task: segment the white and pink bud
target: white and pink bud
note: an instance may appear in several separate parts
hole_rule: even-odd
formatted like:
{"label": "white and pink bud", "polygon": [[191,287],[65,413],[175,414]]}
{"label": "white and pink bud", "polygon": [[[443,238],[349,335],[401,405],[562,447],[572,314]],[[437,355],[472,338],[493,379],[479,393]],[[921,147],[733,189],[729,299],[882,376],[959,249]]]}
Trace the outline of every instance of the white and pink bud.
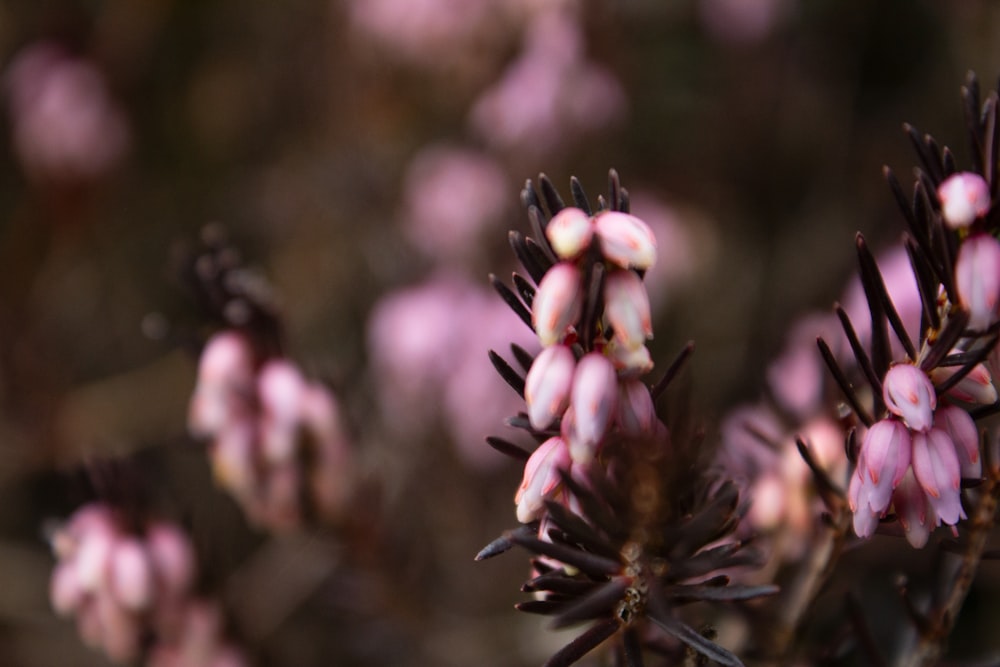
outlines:
{"label": "white and pink bud", "polygon": [[985,329],[996,321],[1000,302],[1000,242],[989,234],[982,233],[971,236],[961,244],[955,264],[955,282],[960,302],[970,313],[969,327],[976,329]]}
{"label": "white and pink bud", "polygon": [[[998,395],[990,373],[985,364],[981,363],[972,368],[963,378],[947,391],[947,395],[959,401],[989,405],[997,401]],[[961,367],[938,367],[931,370],[930,376],[933,381],[939,384],[944,382],[954,375]]]}
{"label": "white and pink bud", "polygon": [[961,468],[954,443],[945,431],[934,427],[928,431],[914,434],[912,446],[912,465],[915,477],[928,497],[928,502],[940,520],[949,525],[954,525],[963,515],[960,496]]}
{"label": "white and pink bud", "polygon": [[149,557],[165,595],[169,597],[181,597],[188,592],[193,582],[195,573],[195,557],[191,543],[179,529],[169,524],[157,521],[148,528],[146,538]]}
{"label": "white and pink bud", "polygon": [[607,211],[597,215],[594,220],[595,231],[599,238],[602,253],[606,259],[623,268],[648,269],[655,264],[657,248],[656,239],[650,227],[636,216],[617,211]]}
{"label": "white and pink bud", "polygon": [[892,492],[900,482],[911,461],[911,439],[909,431],[902,423],[894,419],[884,419],[872,425],[866,433],[862,443],[858,471],[863,484],[872,483],[867,490],[867,500],[871,510],[877,513],[882,513],[888,508]]}
{"label": "white and pink bud", "polygon": [[605,352],[615,367],[623,377],[636,377],[644,375],[653,369],[654,363],[647,347],[643,345],[631,348],[613,338],[605,347]]}
{"label": "white and pink bud", "polygon": [[249,343],[244,336],[233,331],[223,331],[212,337],[205,346],[199,361],[196,386],[189,406],[188,419],[189,428],[195,436],[206,437],[215,435],[232,421],[252,395],[254,383],[254,366],[253,353]]}
{"label": "white and pink bud", "polygon": [[641,381],[637,379],[624,379],[619,384],[619,392],[616,422],[624,435],[635,438],[648,437],[652,436],[656,428],[657,420],[654,403],[648,387]]}
{"label": "white and pink bud", "polygon": [[981,477],[982,471],[982,464],[979,451],[980,439],[978,430],[971,416],[964,410],[957,406],[946,406],[936,411],[935,418],[935,428],[940,429],[948,434],[954,444],[961,468],[961,474],[963,478],[977,479]]}
{"label": "white and pink bud", "polygon": [[613,329],[615,338],[626,348],[633,349],[643,345],[646,339],[652,338],[653,331],[649,298],[642,280],[633,270],[612,270],[606,277],[604,288],[605,316]]}
{"label": "white and pink bud", "polygon": [[153,601],[155,585],[154,577],[149,556],[145,547],[138,539],[130,537],[116,541],[111,558],[110,583],[116,599],[125,609],[138,613],[148,608]]}
{"label": "white and pink bud", "polygon": [[582,313],[584,298],[580,268],[568,262],[559,262],[552,267],[541,280],[534,298],[532,308],[533,325],[543,346],[549,346],[561,341],[571,327],[576,324]]}
{"label": "white and pink bud", "polygon": [[540,430],[548,429],[565,411],[569,404],[570,395],[576,362],[572,349],[565,345],[553,345],[542,350],[534,360],[525,379],[525,397],[529,419],[533,428]]}
{"label": "white and pink bud", "polygon": [[71,563],[65,562],[55,566],[50,583],[49,595],[52,606],[58,614],[67,615],[76,612],[84,599],[85,593],[80,583],[76,568],[72,567]]}
{"label": "white and pink bud", "polygon": [[853,526],[856,536],[863,538],[871,537],[877,526],[880,513],[872,510],[869,501],[869,493],[872,487],[862,479],[860,468],[850,478],[848,490],[848,502],[853,514]]}
{"label": "white and pink bud", "polygon": [[929,377],[917,367],[909,364],[899,364],[889,369],[883,382],[883,397],[889,411],[903,419],[906,424],[911,430],[919,432],[927,431],[933,424],[933,414],[937,404],[936,393]]}
{"label": "white and pink bud", "polygon": [[301,425],[301,405],[307,386],[298,368],[287,360],[279,359],[270,361],[260,370],[257,383],[258,398],[261,412],[259,431],[260,448],[264,458],[268,463],[279,464],[294,460],[297,451]]}
{"label": "white and pink bud", "polygon": [[564,260],[574,259],[581,254],[590,246],[594,231],[594,226],[592,218],[579,208],[567,207],[558,212],[549,222],[545,229],[546,237],[558,257]]}
{"label": "white and pink bud", "polygon": [[945,179],[938,188],[938,197],[941,203],[941,213],[947,227],[954,229],[968,227],[978,218],[985,216],[989,211],[991,204],[991,200],[988,183],[979,174],[968,172],[958,172]]}
{"label": "white and pink bud", "polygon": [[522,482],[517,491],[514,500],[517,505],[517,519],[523,523],[529,523],[540,518],[544,513],[544,502],[556,493],[561,482],[559,470],[569,471],[572,463],[567,443],[560,437],[552,437],[540,445],[530,457],[526,463]]}
{"label": "white and pink bud", "polygon": [[907,541],[915,548],[921,548],[926,545],[932,529],[937,523],[928,504],[926,495],[917,481],[911,468],[907,472],[894,492],[892,500],[896,515],[903,528]]}
{"label": "white and pink bud", "polygon": [[617,372],[609,359],[599,352],[592,352],[583,356],[577,365],[573,380],[570,401],[573,412],[570,447],[574,462],[584,464],[589,463],[608,431],[616,411],[618,396]]}

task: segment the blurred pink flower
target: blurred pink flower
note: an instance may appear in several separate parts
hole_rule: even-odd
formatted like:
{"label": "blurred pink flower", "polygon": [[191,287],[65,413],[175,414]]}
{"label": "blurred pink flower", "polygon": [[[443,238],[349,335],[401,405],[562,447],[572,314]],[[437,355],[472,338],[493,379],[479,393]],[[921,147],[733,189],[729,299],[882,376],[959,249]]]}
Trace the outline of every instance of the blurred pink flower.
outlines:
{"label": "blurred pink flower", "polygon": [[352,27],[388,53],[423,66],[453,65],[465,49],[475,49],[484,32],[495,25],[492,19],[496,14],[498,7],[488,0],[347,0],[347,10]]}
{"label": "blurred pink flower", "polygon": [[758,42],[769,36],[789,12],[790,6],[789,0],[698,0],[698,14],[703,27],[712,37],[721,42],[741,44]]}
{"label": "blurred pink flower", "polygon": [[386,424],[399,438],[427,434],[435,423],[444,423],[460,453],[470,465],[489,466],[501,461],[483,442],[498,422],[524,408],[521,399],[504,383],[498,381],[484,351],[491,348],[508,357],[511,341],[532,352],[538,349],[537,338],[495,293],[456,274],[437,274],[423,283],[388,294],[377,303],[368,320],[367,339],[379,403]]}
{"label": "blurred pink flower", "polygon": [[129,145],[129,131],[126,119],[111,97],[102,73],[90,62],[64,54],[55,44],[39,43],[23,49],[7,69],[5,81],[12,126],[14,149],[29,177],[36,180],[74,183],[91,181],[100,178],[120,162]]}
{"label": "blurred pink flower", "polygon": [[502,219],[510,193],[506,176],[502,168],[487,155],[466,149],[441,146],[429,146],[416,155],[410,163],[404,180],[403,205],[403,230],[410,242],[428,257],[446,263],[466,260],[475,254],[482,234]]}
{"label": "blurred pink flower", "polygon": [[609,71],[584,60],[583,36],[577,20],[569,11],[554,9],[537,13],[528,29],[523,52],[507,69],[500,80],[477,100],[472,109],[470,119],[472,127],[494,147],[534,156],[544,155],[581,135],[605,127],[623,115],[627,103],[622,87]]}

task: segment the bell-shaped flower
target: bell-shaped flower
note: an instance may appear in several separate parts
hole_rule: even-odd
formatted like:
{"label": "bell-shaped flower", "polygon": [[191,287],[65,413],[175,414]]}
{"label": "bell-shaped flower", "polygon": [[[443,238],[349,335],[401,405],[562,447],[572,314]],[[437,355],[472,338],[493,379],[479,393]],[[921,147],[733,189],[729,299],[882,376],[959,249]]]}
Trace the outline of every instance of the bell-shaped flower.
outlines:
{"label": "bell-shaped flower", "polygon": [[978,174],[970,172],[958,172],[945,179],[938,188],[937,194],[941,204],[941,213],[946,226],[952,229],[967,227],[973,223],[976,219],[985,215],[990,209],[991,201],[989,186],[983,177]]}
{"label": "bell-shaped flower", "polygon": [[259,429],[260,447],[265,460],[274,464],[292,461],[297,454],[301,422],[301,404],[307,388],[306,382],[298,369],[285,359],[271,360],[262,368],[258,377],[258,398],[260,403],[261,417]]}
{"label": "bell-shaped flower", "polygon": [[619,384],[619,391],[616,421],[623,434],[632,438],[649,437],[654,433],[657,421],[654,403],[648,387],[641,381],[637,379],[624,379]]}
{"label": "bell-shaped flower", "polygon": [[1000,242],[989,234],[982,233],[971,236],[961,244],[955,264],[955,282],[960,302],[970,313],[969,328],[981,330],[989,327],[997,318],[998,305],[1000,305]]}
{"label": "bell-shaped flower", "polygon": [[869,501],[869,493],[872,487],[863,480],[860,469],[851,475],[848,490],[848,502],[853,514],[853,527],[857,536],[863,538],[871,537],[877,526],[880,513],[872,510]]}
{"label": "bell-shaped flower", "polygon": [[980,440],[978,430],[971,416],[964,410],[957,406],[945,406],[936,411],[935,418],[935,428],[944,431],[952,440],[960,464],[962,477],[972,479],[979,479],[982,474],[982,464],[979,454]]}
{"label": "bell-shaped flower", "polygon": [[622,377],[635,377],[643,375],[651,371],[654,366],[649,350],[644,344],[631,348],[622,344],[617,339],[612,338],[605,347],[605,351],[614,366],[620,373]]}
{"label": "bell-shaped flower", "polygon": [[656,260],[656,241],[653,232],[646,223],[633,215],[617,211],[607,211],[597,215],[594,220],[595,231],[599,237],[602,254],[606,259],[623,268],[647,269],[653,266]]}
{"label": "bell-shaped flower", "polygon": [[920,485],[917,481],[911,468],[904,476],[899,485],[893,493],[893,505],[898,519],[903,528],[907,541],[915,548],[921,548],[926,545],[931,532],[938,523],[932,509],[928,505],[927,497]]}
{"label": "bell-shaped flower", "polygon": [[870,488],[866,488],[866,496],[871,510],[877,513],[882,513],[888,508],[893,490],[900,482],[911,461],[911,440],[910,433],[903,424],[894,419],[884,419],[872,425],[866,433],[862,443],[858,469],[862,484],[871,484]]}
{"label": "bell-shaped flower", "polygon": [[584,464],[588,463],[601,444],[615,415],[618,398],[617,374],[613,365],[609,359],[599,352],[592,352],[583,356],[577,365],[573,380],[570,402],[573,412],[573,419],[570,444],[574,462]]}
{"label": "bell-shaped flower", "polygon": [[168,597],[180,597],[187,594],[195,578],[195,556],[192,545],[182,531],[173,525],[162,522],[155,522],[146,530],[146,540],[149,556],[164,594]]}
{"label": "bell-shaped flower", "polygon": [[246,411],[246,403],[253,394],[254,372],[253,352],[245,337],[233,331],[224,331],[212,337],[207,343],[200,357],[195,390],[190,403],[188,418],[189,429],[197,437],[213,436]]}
{"label": "bell-shaped flower", "polygon": [[567,260],[575,258],[590,246],[594,231],[593,219],[579,208],[567,207],[558,212],[549,222],[545,229],[545,235],[556,254],[560,259]]}
{"label": "bell-shaped flower", "polygon": [[646,339],[652,337],[653,331],[649,298],[641,278],[632,270],[612,270],[606,277],[604,287],[605,316],[613,329],[615,339],[629,350],[644,345]]}
{"label": "bell-shaped flower", "polygon": [[550,346],[560,341],[571,327],[576,324],[582,313],[584,298],[581,273],[578,267],[568,262],[559,262],[549,269],[540,282],[532,304],[532,319],[535,330],[543,346]]}
{"label": "bell-shaped flower", "polygon": [[961,475],[960,464],[953,442],[946,432],[937,428],[933,428],[925,433],[914,433],[912,447],[912,464],[915,477],[926,494],[930,505],[939,519],[949,525],[954,525],[964,514],[961,507],[960,488]]}
{"label": "bell-shaped flower", "polygon": [[933,413],[937,402],[935,390],[928,376],[918,368],[909,364],[899,364],[889,369],[883,382],[883,398],[890,412],[902,418],[911,430],[921,432],[928,430],[933,425]]}
{"label": "bell-shaped flower", "polygon": [[572,463],[566,442],[560,437],[552,437],[541,444],[529,458],[525,466],[523,480],[517,491],[514,499],[517,506],[517,519],[523,523],[529,523],[540,518],[544,512],[544,502],[556,492],[561,482],[559,470],[569,471]]}
{"label": "bell-shaped flower", "polygon": [[[997,390],[993,383],[991,373],[983,363],[977,365],[959,381],[947,391],[947,395],[961,401],[986,405],[994,404],[998,398]],[[935,383],[942,383],[954,375],[961,368],[956,366],[942,366],[932,369],[930,376]]]}
{"label": "bell-shaped flower", "polygon": [[110,558],[110,584],[117,600],[123,607],[132,611],[142,611],[149,607],[153,601],[155,584],[153,570],[148,552],[143,544],[137,538],[127,537],[116,542]]}
{"label": "bell-shaped flower", "polygon": [[530,424],[537,430],[546,430],[561,416],[568,406],[576,362],[572,349],[565,345],[553,345],[542,350],[532,363],[525,380],[525,397]]}

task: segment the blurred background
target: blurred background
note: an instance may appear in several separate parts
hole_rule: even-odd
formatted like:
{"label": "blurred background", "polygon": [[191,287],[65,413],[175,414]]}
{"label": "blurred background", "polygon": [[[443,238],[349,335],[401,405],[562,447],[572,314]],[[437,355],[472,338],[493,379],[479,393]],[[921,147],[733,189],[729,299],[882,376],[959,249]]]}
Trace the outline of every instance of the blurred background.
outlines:
{"label": "blurred background", "polygon": [[[0,663],[29,666],[109,664],[50,610],[47,593],[52,560],[43,528],[94,496],[84,465],[114,456],[142,474],[150,506],[189,527],[202,563],[202,587],[225,600],[233,633],[261,665],[532,665],[567,640],[534,617],[513,612],[527,562],[519,555],[474,564],[474,553],[515,521],[512,497],[522,471],[483,443],[517,407],[516,397],[491,370],[485,350],[531,343],[531,334],[488,288],[489,272],[507,279],[514,265],[505,232],[529,229],[517,196],[526,179],[545,172],[568,198],[569,175],[577,175],[593,200],[607,188],[607,169],[616,168],[633,197],[633,211],[654,227],[662,254],[648,281],[657,321],[653,355],[664,366],[688,339],[698,343],[691,370],[696,404],[710,431],[728,409],[761,393],[766,369],[799,315],[830,309],[852,273],[854,231],[862,230],[875,246],[898,239],[903,227],[880,171],[888,163],[907,184],[915,159],[900,124],[906,120],[967,156],[958,90],[972,69],[988,91],[1000,72],[1000,7],[986,0],[677,0],[345,0],[266,2],[219,0],[13,0],[0,4],[0,586]],[[290,355],[313,377],[328,381],[345,410],[356,452],[370,486],[370,527],[361,537],[321,531],[274,537],[247,525],[233,501],[213,486],[202,447],[188,438],[185,425],[200,343],[209,331],[177,276],[179,262],[208,223],[220,223],[280,298]]]}

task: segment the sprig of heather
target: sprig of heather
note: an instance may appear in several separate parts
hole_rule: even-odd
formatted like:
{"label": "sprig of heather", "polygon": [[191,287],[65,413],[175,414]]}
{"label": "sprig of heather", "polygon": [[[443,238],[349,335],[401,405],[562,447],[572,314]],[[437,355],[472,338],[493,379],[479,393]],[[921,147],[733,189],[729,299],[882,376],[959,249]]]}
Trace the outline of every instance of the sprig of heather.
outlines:
{"label": "sprig of heather", "polygon": [[546,665],[570,665],[601,644],[608,643],[617,665],[641,666],[651,653],[679,656],[689,649],[721,664],[740,665],[738,657],[683,621],[677,610],[691,601],[741,601],[775,593],[776,587],[731,585],[723,570],[756,563],[757,556],[731,534],[747,508],[733,484],[701,473],[697,435],[672,432],[657,412],[656,401],[693,349],[689,344],[654,386],[641,379],[654,368],[646,342],[653,334],[650,309],[642,277],[656,260],[656,240],[646,223],[629,213],[628,195],[612,170],[607,194],[594,210],[576,178],[571,181],[573,206],[567,206],[546,176],[539,179],[538,189],[529,181],[522,194],[534,236],[510,232],[510,242],[527,275],[513,274],[513,289],[492,275],[491,281],[503,299],[536,333],[544,349],[534,357],[515,345],[511,350],[524,375],[494,351],[489,354],[500,375],[525,399],[525,411],[507,420],[538,442],[533,452],[500,437],[487,439],[493,447],[525,463],[524,478],[515,496],[518,520],[525,525],[500,537],[481,551],[476,559],[486,559],[518,545],[532,553],[532,577],[522,588],[536,597],[517,606],[524,611],[552,616],[556,627],[589,621],[589,628],[547,660]]}
{"label": "sprig of heather", "polygon": [[[885,168],[886,178],[907,222],[905,244],[923,307],[918,335],[913,339],[904,327],[864,238],[859,233],[856,244],[871,326],[870,345],[864,347],[849,316],[838,306],[836,310],[855,357],[856,368],[842,368],[822,337],[817,342],[856,419],[859,446],[848,446],[854,469],[847,492],[855,533],[864,538],[897,520],[911,545],[923,548],[935,527],[946,524],[961,542],[952,549],[962,554],[958,569],[942,574],[942,594],[925,613],[917,613],[918,639],[904,652],[898,665],[932,665],[940,655],[977,570],[990,528],[994,525],[1000,493],[1000,461],[995,450],[996,434],[975,422],[1000,410],[995,381],[1000,310],[1000,209],[995,205],[1000,181],[997,176],[1000,110],[996,91],[981,101],[977,79],[971,73],[963,92],[972,167],[961,171],[951,150],[908,125],[904,127],[920,159],[910,197],[889,168]],[[894,349],[890,335],[900,344]]]}
{"label": "sprig of heather", "polygon": [[204,344],[198,365],[197,382],[189,405],[188,426],[193,436],[206,441],[215,481],[235,498],[252,522],[270,531],[289,531],[311,524],[335,522],[342,520],[355,482],[351,447],[336,398],[325,385],[307,379],[297,365],[283,354],[283,332],[275,298],[266,282],[243,267],[238,254],[215,229],[207,233],[205,250],[191,260],[189,275],[196,294],[211,318],[221,325]]}

